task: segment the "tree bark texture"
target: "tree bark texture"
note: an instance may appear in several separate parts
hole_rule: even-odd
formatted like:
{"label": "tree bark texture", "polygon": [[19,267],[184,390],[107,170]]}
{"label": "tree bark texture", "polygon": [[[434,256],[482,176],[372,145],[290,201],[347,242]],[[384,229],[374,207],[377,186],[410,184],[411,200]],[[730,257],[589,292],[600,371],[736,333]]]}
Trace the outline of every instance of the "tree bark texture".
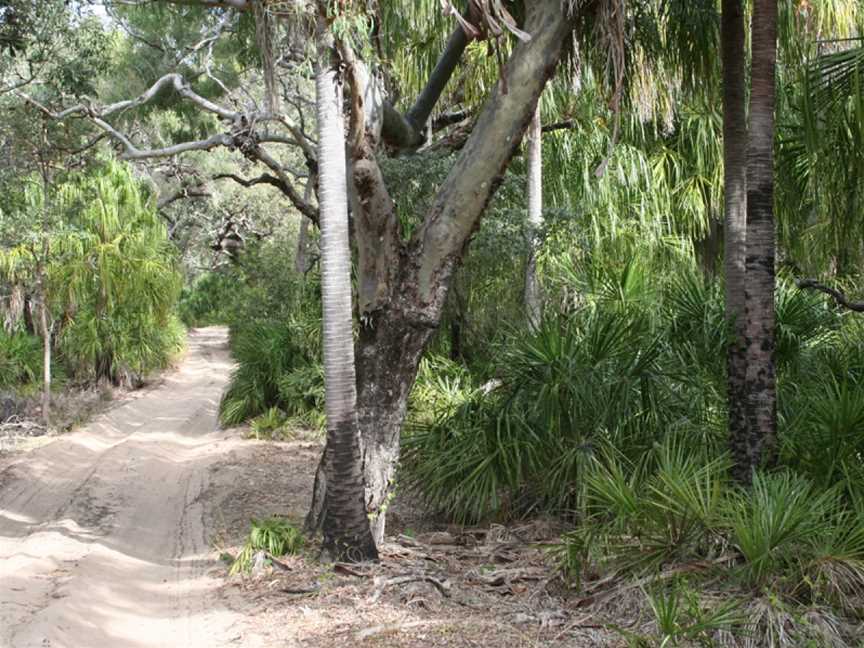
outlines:
{"label": "tree bark texture", "polygon": [[51,392],[52,375],[51,372],[51,352],[52,342],[51,327],[49,321],[48,305],[46,292],[43,288],[40,306],[40,323],[43,340],[43,382],[42,405],[42,417],[43,421],[46,426],[50,426]]}
{"label": "tree bark texture", "polygon": [[745,384],[747,364],[745,306],[746,275],[747,193],[747,141],[745,46],[745,29],[743,0],[723,0],[722,11],[721,39],[723,66],[724,210],[724,244],[725,298],[726,319],[730,334],[727,350],[727,391],[729,440],[734,464],[733,472],[738,480],[746,481],[749,471]]}
{"label": "tree bark texture", "polygon": [[775,340],[775,316],[774,301],[775,277],[774,172],[774,129],[776,47],[777,31],[777,0],[755,0],[752,21],[752,84],[750,104],[750,124],[747,171],[746,336],[746,403],[747,433],[746,464],[736,469],[736,476],[747,484],[752,477],[752,471],[772,459],[776,438],[776,393],[774,360]]}
{"label": "tree bark texture", "polygon": [[359,419],[363,440],[366,507],[373,519],[374,537],[383,539],[387,506],[391,498],[408,398],[424,350],[438,328],[453,273],[462,258],[469,241],[537,109],[538,99],[560,59],[571,25],[559,0],[538,0],[530,5],[525,28],[533,39],[517,45],[459,157],[417,231],[408,243],[402,241],[397,215],[376,162],[368,148],[357,150],[353,168],[355,229],[358,253],[358,298],[361,323],[357,355]]}
{"label": "tree bark texture", "polygon": [[539,104],[531,121],[527,139],[527,192],[528,212],[527,217],[528,255],[525,274],[524,303],[529,327],[534,331],[540,326],[542,317],[542,298],[536,272],[537,236],[543,224],[542,165],[542,126]]}
{"label": "tree bark texture", "polygon": [[327,444],[324,456],[324,470],[327,483],[323,521],[324,551],[329,558],[354,562],[377,558],[377,550],[371,534],[363,498],[364,491],[358,418],[353,339],[351,256],[349,242],[344,124],[342,113],[342,91],[331,56],[332,48],[326,42],[326,25],[319,27],[319,56],[316,74],[316,106],[318,121],[318,147],[321,244],[321,283],[323,310],[323,346],[325,381],[325,408],[327,423]]}

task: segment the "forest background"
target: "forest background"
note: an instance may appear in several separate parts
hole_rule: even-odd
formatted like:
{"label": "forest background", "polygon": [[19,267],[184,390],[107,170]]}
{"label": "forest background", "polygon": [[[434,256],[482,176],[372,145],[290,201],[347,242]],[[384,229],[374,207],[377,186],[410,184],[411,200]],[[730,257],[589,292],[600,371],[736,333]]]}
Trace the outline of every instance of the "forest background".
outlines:
{"label": "forest background", "polygon": [[[237,370],[220,406],[224,425],[250,423],[255,436],[278,437],[309,428],[326,431],[328,450],[352,459],[342,475],[324,461],[320,482],[353,486],[344,492],[322,486],[307,523],[311,531],[324,525],[325,544],[374,554],[394,492],[412,493],[443,519],[475,523],[551,514],[572,527],[557,550],[560,570],[574,585],[596,573],[664,574],[675,564],[715,563],[733,577],[734,605],[713,604],[702,595],[706,576],[657,580],[644,595],[657,617],[657,636],[689,641],[743,628],[767,639],[853,645],[864,596],[864,334],[858,302],[864,237],[860,208],[864,183],[861,7],[854,1],[713,2],[633,1],[470,3],[457,21],[442,2],[257,3],[238,1],[85,4],[55,0],[0,1],[0,276],[0,386],[16,404],[38,393],[42,418],[50,425],[53,394],[98,381],[134,386],[182,352],[185,325],[229,324]],[[349,392],[329,393],[326,377],[347,368],[327,356],[326,321],[352,322],[356,361]],[[327,243],[325,183],[347,153],[349,176],[341,181],[345,232],[341,247]],[[354,292],[328,302],[328,253],[353,275]],[[348,100],[329,115],[347,124],[324,130],[326,78]],[[341,411],[350,429],[333,428]]]}

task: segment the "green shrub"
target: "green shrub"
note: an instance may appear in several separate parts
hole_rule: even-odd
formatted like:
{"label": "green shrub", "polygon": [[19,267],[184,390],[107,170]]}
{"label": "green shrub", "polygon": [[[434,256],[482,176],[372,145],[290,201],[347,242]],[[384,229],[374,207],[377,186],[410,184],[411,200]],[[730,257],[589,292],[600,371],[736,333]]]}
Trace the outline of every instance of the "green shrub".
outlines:
{"label": "green shrub", "polygon": [[286,414],[278,408],[272,407],[266,412],[252,419],[250,427],[252,435],[257,440],[278,438],[282,436],[282,432],[286,424],[287,420]]}
{"label": "green shrub", "polygon": [[8,388],[15,389],[22,386],[40,382],[42,375],[43,358],[42,351],[42,343],[40,339],[22,332],[18,332],[9,334],[0,327],[0,388]]}
{"label": "green shrub", "polygon": [[557,553],[568,578],[578,581],[582,570],[595,561],[612,564],[615,568],[642,573],[656,570],[669,561],[697,560],[709,556],[717,549],[724,512],[728,465],[726,457],[712,458],[678,438],[673,437],[654,447],[652,451],[635,463],[627,460],[611,447],[597,454],[585,474],[585,512],[580,526],[565,537]]}
{"label": "green shrub", "polygon": [[316,362],[295,369],[281,376],[278,381],[279,399],[290,418],[302,424],[317,430],[323,430],[326,424],[325,405],[324,369],[322,364]]}
{"label": "green shrub", "polygon": [[55,245],[64,261],[52,270],[52,282],[68,299],[65,309],[68,318],[58,339],[59,349],[69,369],[76,377],[85,379],[106,378],[120,382],[166,366],[182,348],[186,331],[174,313],[182,285],[177,252],[169,240],[165,226],[128,167],[109,162],[90,175],[77,178],[64,189],[70,197],[65,209],[70,231]]}
{"label": "green shrub", "polygon": [[[310,368],[319,367],[320,334],[317,325],[317,317],[299,315],[285,320],[261,320],[248,322],[242,327],[232,327],[231,346],[238,365],[220,404],[220,416],[224,425],[236,425],[264,413],[272,407],[278,407],[292,416],[318,410],[322,403],[323,377],[319,371],[310,372]],[[298,391],[304,395],[302,399],[294,400]]]}
{"label": "green shrub", "polygon": [[610,312],[587,308],[570,315],[548,318],[535,334],[516,333],[499,352],[500,387],[488,394],[457,374],[436,383],[422,374],[415,398],[441,408],[432,419],[410,427],[405,444],[405,464],[408,482],[416,485],[430,502],[458,519],[476,519],[492,515],[507,517],[539,509],[567,514],[584,509],[584,474],[598,448],[611,442],[630,458],[645,453],[674,426],[702,417],[691,413],[693,402],[682,389],[673,390],[661,364],[663,340],[637,306]]}
{"label": "green shrub", "polygon": [[815,492],[811,484],[804,478],[785,472],[775,475],[758,474],[754,477],[752,489],[732,495],[730,499],[729,523],[733,542],[746,561],[745,573],[749,582],[756,586],[766,584],[770,578],[783,574],[802,557],[803,549],[811,539],[825,532],[828,523],[827,512],[831,497],[829,492]]}
{"label": "green shrub", "polygon": [[233,574],[250,571],[254,563],[255,555],[262,551],[274,558],[297,553],[301,550],[304,544],[303,534],[284,518],[274,516],[263,520],[252,519],[250,532],[244,545],[232,564],[229,573]]}
{"label": "green shrub", "polygon": [[231,274],[208,272],[195,279],[191,285],[184,288],[181,294],[178,307],[178,312],[181,319],[187,326],[198,327],[229,323],[233,310],[233,305],[239,285],[239,279]]}

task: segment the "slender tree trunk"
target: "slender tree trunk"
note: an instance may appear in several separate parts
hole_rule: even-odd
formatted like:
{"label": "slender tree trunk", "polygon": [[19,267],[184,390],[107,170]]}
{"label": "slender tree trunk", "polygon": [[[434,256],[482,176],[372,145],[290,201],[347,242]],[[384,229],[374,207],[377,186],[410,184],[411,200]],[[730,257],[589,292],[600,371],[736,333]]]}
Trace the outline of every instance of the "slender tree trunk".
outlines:
{"label": "slender tree trunk", "polygon": [[327,25],[321,17],[319,27],[319,54],[316,75],[316,106],[318,121],[318,154],[320,181],[321,283],[323,310],[323,346],[325,381],[325,406],[327,422],[327,443],[324,457],[324,471],[327,483],[323,523],[325,555],[336,560],[358,561],[377,559],[377,550],[371,534],[364,499],[364,488],[357,407],[357,394],[354,358],[352,313],[351,258],[349,242],[344,122],[342,112],[342,89],[332,60],[332,48],[327,42]]}
{"label": "slender tree trunk", "polygon": [[709,216],[708,231],[705,238],[693,243],[699,265],[706,280],[713,281],[717,278],[718,268],[718,258],[722,241],[722,227],[720,221],[712,215]]}
{"label": "slender tree trunk", "polygon": [[23,316],[25,331],[31,335],[36,335],[36,328],[34,320],[33,305],[33,298],[31,294],[25,293],[24,297]]}
{"label": "slender tree trunk", "polygon": [[527,231],[529,248],[525,276],[524,298],[526,314],[529,326],[533,331],[540,327],[542,317],[542,297],[536,273],[537,235],[543,224],[542,165],[542,126],[539,102],[527,134],[527,194],[528,208]]}
{"label": "slender tree trunk", "polygon": [[43,339],[43,383],[42,406],[42,415],[43,421],[46,426],[50,425],[51,393],[52,374],[51,373],[51,352],[52,338],[49,320],[47,297],[46,291],[43,288],[40,309],[40,319],[41,331]]}
{"label": "slender tree trunk", "polygon": [[746,271],[745,265],[747,224],[747,132],[746,109],[745,32],[743,0],[723,0],[722,15],[724,185],[725,200],[724,209],[724,252],[726,320],[730,335],[727,351],[727,393],[730,446],[734,462],[733,473],[738,481],[746,482],[750,472],[747,449],[746,393],[745,388],[747,362],[745,309]]}
{"label": "slender tree trunk", "polygon": [[[309,259],[310,231],[311,221],[304,215],[300,213],[300,219],[297,250],[295,261],[295,270],[300,274],[306,273],[309,269]],[[311,172],[307,182],[304,193],[304,201],[310,204],[314,191],[315,178]]]}
{"label": "slender tree trunk", "polygon": [[747,435],[746,464],[735,472],[747,484],[752,477],[752,471],[772,458],[776,439],[776,393],[774,360],[775,336],[774,290],[775,286],[774,163],[773,151],[774,143],[775,76],[777,23],[777,0],[755,0],[752,27],[752,86],[750,104],[750,124],[747,175],[746,333],[747,363],[745,388],[747,397]]}

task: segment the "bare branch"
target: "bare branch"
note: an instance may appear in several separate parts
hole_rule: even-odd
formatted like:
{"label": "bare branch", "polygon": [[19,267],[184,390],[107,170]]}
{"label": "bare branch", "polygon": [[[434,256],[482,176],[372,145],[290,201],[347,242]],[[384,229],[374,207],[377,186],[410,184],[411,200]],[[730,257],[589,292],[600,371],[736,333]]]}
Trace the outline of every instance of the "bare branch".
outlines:
{"label": "bare branch", "polygon": [[230,179],[242,186],[247,188],[263,184],[267,184],[276,187],[289,199],[296,209],[313,222],[317,224],[319,219],[318,210],[308,202],[303,199],[290,182],[286,182],[285,179],[266,173],[260,175],[254,178],[247,179],[233,173],[223,173],[212,176],[212,180]]}
{"label": "bare branch", "polygon": [[165,74],[146,91],[135,99],[127,100],[114,103],[99,109],[83,104],[79,104],[58,112],[54,112],[30,97],[20,92],[17,95],[49,116],[54,119],[61,120],[72,115],[93,116],[100,118],[104,118],[116,113],[146,104],[159,94],[162,89],[167,86],[172,87],[178,94],[194,103],[206,111],[216,114],[226,120],[231,121],[237,118],[238,113],[225,108],[195,93],[182,76],[176,73]]}
{"label": "bare branch", "polygon": [[851,302],[842,292],[818,282],[813,279],[802,279],[795,282],[799,289],[812,289],[826,294],[833,298],[837,304],[853,312],[864,312],[864,302]]}
{"label": "bare branch", "polygon": [[208,192],[195,187],[184,187],[172,195],[159,200],[157,204],[157,210],[161,210],[179,200],[185,199],[206,198],[213,196]]}
{"label": "bare branch", "polygon": [[227,134],[218,134],[206,139],[182,143],[158,149],[138,149],[128,138],[102,119],[94,118],[93,122],[121,144],[125,150],[121,158],[127,160],[139,160],[153,158],[168,157],[191,151],[206,151],[222,146],[230,148],[234,145],[233,139]]}
{"label": "bare branch", "polygon": [[6,87],[0,87],[0,95],[6,94],[10,92],[13,92],[27,85],[35,80],[35,74],[34,74],[27,78],[23,78],[18,82]]}

